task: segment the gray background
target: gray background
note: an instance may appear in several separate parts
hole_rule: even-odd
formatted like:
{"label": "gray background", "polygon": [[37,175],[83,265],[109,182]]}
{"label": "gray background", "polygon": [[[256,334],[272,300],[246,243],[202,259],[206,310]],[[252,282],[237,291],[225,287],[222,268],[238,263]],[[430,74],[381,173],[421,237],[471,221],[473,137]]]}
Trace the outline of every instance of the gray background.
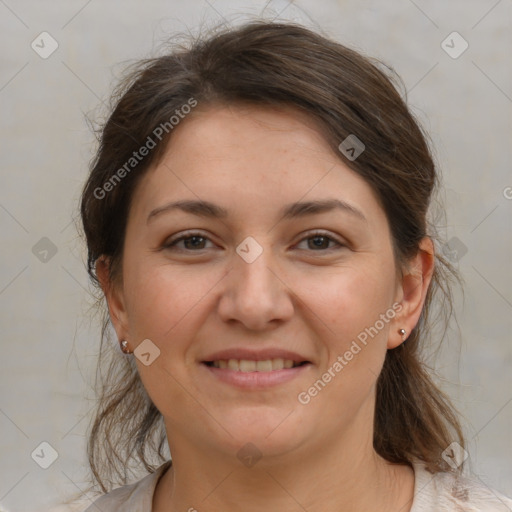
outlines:
{"label": "gray background", "polygon": [[[0,423],[0,502],[9,511],[48,510],[85,486],[85,435],[92,405],[92,372],[99,343],[99,325],[91,315],[88,279],[84,267],[84,251],[73,224],[79,193],[85,178],[94,139],[83,118],[106,99],[124,60],[149,56],[171,32],[195,32],[201,24],[208,27],[224,18],[237,24],[265,9],[265,17],[297,20],[311,27],[319,26],[337,40],[384,60],[395,68],[405,82],[411,107],[432,137],[437,161],[444,174],[447,220],[444,231],[451,253],[466,281],[466,295],[457,302],[460,336],[454,328],[436,363],[442,377],[440,381],[466,419],[471,467],[483,482],[512,496],[512,384],[510,331],[512,326],[511,224],[512,212],[511,140],[512,75],[509,52],[512,47],[512,0],[432,1],[417,0],[371,1],[300,0],[292,4],[285,1],[182,0],[164,1],[60,1],[48,2],[0,0],[0,40],[2,47],[0,83],[1,145],[0,221],[2,240],[0,280],[0,308],[2,317]],[[58,459],[45,471],[35,463],[30,454],[44,440],[58,451]],[[458,31],[470,46],[458,59],[446,54],[440,43],[453,31]],[[42,31],[48,31],[60,47],[44,60],[30,46]],[[47,237],[58,252],[40,252],[48,245]]]}

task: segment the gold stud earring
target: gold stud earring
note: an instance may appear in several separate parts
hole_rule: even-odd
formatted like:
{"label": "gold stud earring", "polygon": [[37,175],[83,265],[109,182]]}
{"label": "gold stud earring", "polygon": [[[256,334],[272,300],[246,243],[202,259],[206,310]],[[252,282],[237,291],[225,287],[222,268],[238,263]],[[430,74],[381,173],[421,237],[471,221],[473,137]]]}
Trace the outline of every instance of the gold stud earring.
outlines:
{"label": "gold stud earring", "polygon": [[128,345],[128,341],[125,340],[120,343],[120,345],[121,349],[124,354],[130,354],[133,353],[129,350]]}

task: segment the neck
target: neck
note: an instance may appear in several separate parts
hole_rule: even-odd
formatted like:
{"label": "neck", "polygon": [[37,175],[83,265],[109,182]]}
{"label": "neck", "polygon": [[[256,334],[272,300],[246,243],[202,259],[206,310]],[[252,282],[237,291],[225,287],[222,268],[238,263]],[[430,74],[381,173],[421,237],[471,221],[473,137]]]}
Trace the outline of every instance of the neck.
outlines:
{"label": "neck", "polygon": [[247,512],[266,510],[322,512],[338,512],[343,509],[358,512],[372,510],[410,512],[414,487],[414,472],[409,466],[389,464],[373,450],[373,435],[371,431],[362,436],[356,425],[346,436],[333,435],[328,443],[324,438],[322,443],[279,456],[265,456],[251,467],[245,467],[238,459],[221,454],[208,454],[185,438],[173,438],[172,451],[173,465],[160,480],[154,496],[154,512],[195,511],[201,512],[236,511],[242,509]]}

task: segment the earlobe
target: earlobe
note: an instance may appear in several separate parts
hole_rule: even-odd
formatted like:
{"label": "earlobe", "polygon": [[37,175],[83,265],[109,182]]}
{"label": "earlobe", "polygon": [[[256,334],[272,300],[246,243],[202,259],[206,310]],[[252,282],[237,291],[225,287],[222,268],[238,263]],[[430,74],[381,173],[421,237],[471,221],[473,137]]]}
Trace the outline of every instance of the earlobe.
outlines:
{"label": "earlobe", "polygon": [[109,259],[102,255],[96,262],[96,275],[99,281],[107,302],[110,318],[119,340],[123,340],[127,338],[127,318],[123,294],[122,291],[117,284],[112,281],[110,270]]}
{"label": "earlobe", "polygon": [[406,330],[406,336],[410,333],[418,323],[432,278],[434,270],[435,259],[434,256],[434,246],[432,241],[428,236],[421,240],[417,254],[410,261],[407,269],[403,272],[400,289],[401,298],[400,303],[402,308],[395,319],[396,328],[390,332],[387,348],[390,349],[395,348],[405,340],[401,330]]}

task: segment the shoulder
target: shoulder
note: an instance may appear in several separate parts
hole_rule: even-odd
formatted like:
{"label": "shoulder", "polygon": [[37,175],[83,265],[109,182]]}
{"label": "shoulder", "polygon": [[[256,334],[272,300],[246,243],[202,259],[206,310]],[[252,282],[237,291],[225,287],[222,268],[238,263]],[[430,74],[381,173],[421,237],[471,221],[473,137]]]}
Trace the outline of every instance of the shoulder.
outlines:
{"label": "shoulder", "polygon": [[152,507],[153,496],[159,479],[170,465],[170,460],[159,467],[155,472],[148,475],[137,482],[117,488],[109,493],[100,497],[85,510],[85,512],[96,512],[100,510],[103,512],[135,512],[150,511]]}
{"label": "shoulder", "polygon": [[479,480],[473,477],[460,475],[454,472],[441,472],[433,474],[428,471],[422,463],[414,463],[415,479],[414,501],[410,512],[512,512],[512,499],[489,487]]}

